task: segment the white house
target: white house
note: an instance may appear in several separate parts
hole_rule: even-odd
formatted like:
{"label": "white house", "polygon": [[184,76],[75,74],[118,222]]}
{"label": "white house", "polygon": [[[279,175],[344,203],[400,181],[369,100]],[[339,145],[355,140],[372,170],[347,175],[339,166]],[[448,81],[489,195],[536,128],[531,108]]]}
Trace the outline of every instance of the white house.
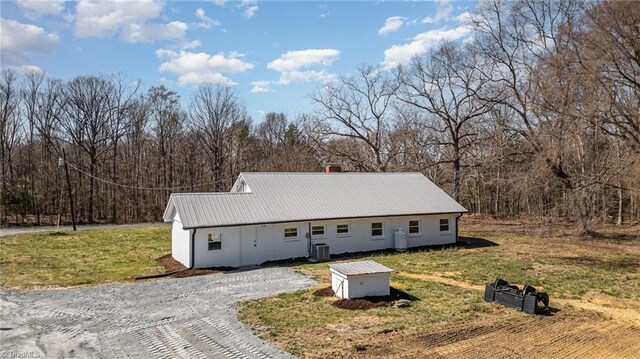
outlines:
{"label": "white house", "polygon": [[230,193],[173,193],[164,212],[164,222],[172,222],[172,257],[189,268],[224,267],[236,267],[259,264],[268,261],[311,256],[314,244],[323,243],[328,245],[331,254],[379,250],[393,247],[393,234],[396,229],[403,228],[407,236],[407,247],[449,244],[458,241],[457,219],[467,210],[420,173],[241,173]]}

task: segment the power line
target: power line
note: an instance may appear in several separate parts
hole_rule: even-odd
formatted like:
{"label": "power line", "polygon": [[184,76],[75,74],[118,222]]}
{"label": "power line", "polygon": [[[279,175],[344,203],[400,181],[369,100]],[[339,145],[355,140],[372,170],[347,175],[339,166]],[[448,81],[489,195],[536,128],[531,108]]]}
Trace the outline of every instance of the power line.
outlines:
{"label": "power line", "polygon": [[[142,187],[122,184],[118,183],[95,176],[77,167],[69,161],[66,161],[70,167],[83,174],[98,181],[106,184],[124,188],[132,189],[147,190],[171,191],[176,190],[190,188],[196,188],[213,185],[215,182],[206,183],[194,185],[177,187]],[[228,177],[219,180],[221,181],[225,181],[229,179],[233,179],[236,177]]]}

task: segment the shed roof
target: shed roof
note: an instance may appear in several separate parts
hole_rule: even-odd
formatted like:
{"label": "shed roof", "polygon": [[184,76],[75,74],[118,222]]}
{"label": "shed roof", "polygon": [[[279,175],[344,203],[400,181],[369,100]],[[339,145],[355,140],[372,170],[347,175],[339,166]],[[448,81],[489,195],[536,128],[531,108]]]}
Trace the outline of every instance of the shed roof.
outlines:
{"label": "shed roof", "polygon": [[297,222],[320,220],[453,213],[467,212],[468,211],[441,189],[420,173],[242,173],[237,181],[245,181],[252,191],[248,193],[227,192],[223,193],[172,193],[164,215],[164,221],[171,221],[177,210],[184,228],[217,227],[272,223]]}
{"label": "shed roof", "polygon": [[389,273],[393,272],[393,270],[377,262],[370,260],[365,261],[349,262],[337,263],[328,265],[332,270],[340,273],[347,276],[352,275],[376,274],[381,273]]}

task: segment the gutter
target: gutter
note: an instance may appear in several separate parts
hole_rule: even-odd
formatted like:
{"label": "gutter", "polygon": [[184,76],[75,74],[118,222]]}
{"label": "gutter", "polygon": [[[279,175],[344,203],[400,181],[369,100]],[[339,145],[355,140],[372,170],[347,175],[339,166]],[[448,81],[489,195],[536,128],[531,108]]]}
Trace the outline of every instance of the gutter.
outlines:
{"label": "gutter", "polygon": [[195,250],[194,251],[195,240],[195,236],[197,229],[198,228],[193,228],[192,237],[191,235],[190,258],[190,264],[189,269],[193,269],[195,265],[195,260],[194,256]]}
{"label": "gutter", "polygon": [[459,243],[459,219],[465,214],[463,213],[459,213],[456,217],[456,227],[455,242],[456,244]]}
{"label": "gutter", "polygon": [[411,216],[424,216],[450,214],[457,214],[460,216],[469,211],[456,211],[454,212],[421,213],[398,214],[388,215],[374,215],[343,217],[319,218],[301,219],[293,220],[273,221],[249,223],[239,223],[219,225],[206,225],[187,227],[183,226],[184,229],[211,228],[217,228],[234,227],[247,226],[271,224],[292,223],[317,222],[320,221],[346,220],[351,219],[376,218],[387,218]]}

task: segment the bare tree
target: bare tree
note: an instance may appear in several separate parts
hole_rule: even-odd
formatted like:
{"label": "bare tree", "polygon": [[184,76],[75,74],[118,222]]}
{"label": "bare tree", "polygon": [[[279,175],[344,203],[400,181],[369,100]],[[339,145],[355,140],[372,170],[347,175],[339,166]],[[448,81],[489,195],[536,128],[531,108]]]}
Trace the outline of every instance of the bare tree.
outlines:
{"label": "bare tree", "polygon": [[111,139],[110,126],[114,110],[113,103],[114,86],[107,78],[92,76],[88,77],[77,77],[68,82],[63,88],[64,97],[62,106],[63,112],[58,121],[63,130],[65,138],[80,149],[89,157],[89,184],[87,208],[87,221],[90,223],[94,221],[94,199],[98,166],[99,161],[109,149],[109,140]]}
{"label": "bare tree", "polygon": [[468,48],[462,48],[451,43],[443,43],[434,51],[427,56],[414,58],[409,66],[398,70],[398,79],[402,87],[397,96],[400,100],[425,112],[422,118],[422,122],[434,136],[435,144],[445,149],[451,149],[452,155],[440,161],[442,163],[451,163],[453,167],[454,195],[455,200],[460,200],[460,182],[461,162],[464,150],[472,145],[473,139],[476,135],[472,129],[472,121],[477,121],[492,108],[493,103],[480,98],[479,94],[485,90],[486,82],[481,80],[478,56]]}
{"label": "bare tree", "polygon": [[225,142],[229,137],[229,131],[234,124],[244,118],[246,112],[235,91],[229,87],[204,85],[197,90],[190,107],[190,123],[202,147],[209,158],[212,172],[213,186],[214,191],[221,191],[223,183],[223,167],[225,160]]}
{"label": "bare tree", "polygon": [[[170,91],[162,85],[157,87],[151,87],[148,92],[148,114],[150,117],[152,125],[152,130],[155,135],[156,142],[159,153],[159,157],[161,172],[161,180],[158,184],[165,188],[169,188],[173,186],[174,176],[174,161],[172,153],[175,149],[175,143],[182,129],[183,124],[179,101],[181,97],[174,91]],[[165,190],[165,196],[169,197],[170,191]]]}
{"label": "bare tree", "polygon": [[319,120],[316,127],[316,132],[325,136],[325,141],[336,141],[340,143],[355,141],[356,146],[362,144],[368,153],[354,154],[340,149],[341,146],[332,146],[333,151],[336,156],[358,163],[366,168],[377,171],[386,171],[394,153],[389,144],[388,137],[390,128],[394,120],[392,102],[399,85],[385,73],[369,66],[363,66],[358,69],[356,77],[341,77],[336,84],[328,84],[314,93],[311,100],[317,107],[316,116]]}

